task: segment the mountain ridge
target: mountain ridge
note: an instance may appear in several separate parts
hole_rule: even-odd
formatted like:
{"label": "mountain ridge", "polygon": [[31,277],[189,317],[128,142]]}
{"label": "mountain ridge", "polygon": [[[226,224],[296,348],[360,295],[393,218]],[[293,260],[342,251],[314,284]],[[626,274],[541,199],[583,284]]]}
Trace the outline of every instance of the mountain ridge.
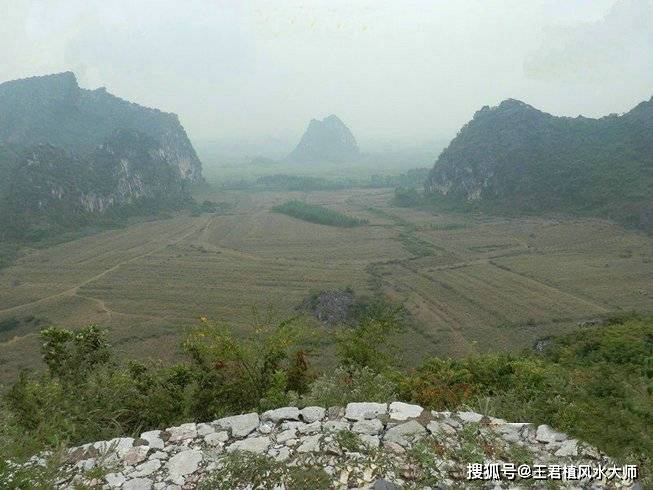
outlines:
{"label": "mountain ridge", "polygon": [[321,120],[312,118],[297,147],[286,157],[287,161],[299,163],[314,163],[327,162],[344,163],[358,160],[361,156],[355,137],[349,128],[336,115],[332,114]]}

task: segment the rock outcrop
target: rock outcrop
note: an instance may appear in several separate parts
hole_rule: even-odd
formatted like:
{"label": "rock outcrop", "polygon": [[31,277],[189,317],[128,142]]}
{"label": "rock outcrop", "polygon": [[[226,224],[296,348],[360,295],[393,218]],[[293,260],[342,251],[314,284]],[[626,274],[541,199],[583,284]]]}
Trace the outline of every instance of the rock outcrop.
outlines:
{"label": "rock outcrop", "polygon": [[168,158],[168,164],[175,168],[181,179],[196,182],[202,179],[201,164],[189,139],[177,116],[123,100],[107,92],[105,88],[90,90],[80,88],[73,73],[67,72],[0,83],[0,143],[24,147],[40,144],[49,144],[83,157],[103,143],[118,130],[130,130],[142,133],[154,139]]}
{"label": "rock outcrop", "polygon": [[0,239],[22,239],[98,223],[103,214],[114,211],[110,219],[131,214],[150,214],[162,209],[178,208],[190,200],[190,185],[202,181],[201,164],[177,116],[124,101],[100,89],[92,91],[80,89],[72,72],[7,82],[0,85]]}
{"label": "rock outcrop", "polygon": [[355,138],[347,126],[336,115],[331,115],[320,121],[315,119],[311,120],[308,127],[296,148],[288,155],[287,160],[291,162],[302,163],[321,163],[325,162],[344,163],[357,161],[360,157],[360,152]]}
{"label": "rock outcrop", "polygon": [[[593,448],[548,426],[509,422],[472,412],[433,412],[416,405],[394,403],[350,403],[345,408],[291,407],[227,417],[207,423],[189,423],[163,430],[151,430],[135,438],[127,437],[92,443],[69,449],[61,463],[58,488],[71,488],[82,483],[108,489],[188,489],[203,485],[207,488],[257,488],[248,485],[254,477],[270,486],[301,488],[444,488],[473,486],[487,488],[522,488],[524,484],[546,487],[549,477],[558,488],[631,488],[633,480],[624,477],[624,469]],[[31,458],[27,465],[44,465],[49,454]],[[292,487],[291,481],[299,473],[304,484]]]}

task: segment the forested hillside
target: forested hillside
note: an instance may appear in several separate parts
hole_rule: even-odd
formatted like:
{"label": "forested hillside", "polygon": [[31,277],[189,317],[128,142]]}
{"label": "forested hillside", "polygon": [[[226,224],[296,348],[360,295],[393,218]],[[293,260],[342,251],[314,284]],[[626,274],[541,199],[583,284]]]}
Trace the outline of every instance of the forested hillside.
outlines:
{"label": "forested hillside", "polygon": [[577,212],[611,218],[642,228],[653,230],[653,98],[623,115],[610,115],[599,119],[558,117],[540,111],[520,101],[508,100],[493,108],[483,107],[442,153],[431,172],[426,185],[427,192],[454,202],[469,202],[519,212]]}

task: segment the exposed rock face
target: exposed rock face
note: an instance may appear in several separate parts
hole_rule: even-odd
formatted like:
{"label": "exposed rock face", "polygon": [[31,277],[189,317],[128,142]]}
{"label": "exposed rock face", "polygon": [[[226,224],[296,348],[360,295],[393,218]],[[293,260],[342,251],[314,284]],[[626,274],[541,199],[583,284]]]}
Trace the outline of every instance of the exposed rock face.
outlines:
{"label": "exposed rock face", "polygon": [[[59,488],[71,488],[82,483],[108,489],[190,489],[209,481],[216,483],[216,475],[221,475],[220,488],[247,488],[241,477],[226,470],[229,459],[243,465],[251,458],[263,457],[282,468],[306,467],[323,473],[331,488],[467,488],[523,488],[519,478],[509,479],[501,472],[500,481],[471,481],[470,459],[480,459],[488,463],[521,463],[510,458],[529,456],[530,466],[541,465],[545,468],[584,465],[590,468],[612,466],[612,462],[596,450],[545,425],[537,426],[526,423],[512,423],[470,412],[432,412],[415,405],[395,402],[390,404],[376,403],[351,403],[345,409],[312,407],[301,409],[287,407],[267,412],[259,416],[254,413],[226,418],[203,424],[190,423],[160,431],[148,431],[137,439],[123,438],[93,443],[70,449],[61,465]],[[556,488],[631,488],[633,480],[569,476],[569,479],[555,480]],[[266,476],[281,479],[267,483],[283,488],[284,469]],[[28,465],[45,464],[46,454],[31,459]]]}
{"label": "exposed rock face", "polygon": [[320,121],[315,119],[311,120],[307,129],[296,148],[287,157],[288,161],[300,163],[341,162],[352,162],[360,159],[360,152],[356,141],[352,133],[346,125],[336,115],[331,115]]}
{"label": "exposed rock face", "polygon": [[509,99],[492,108],[486,106],[476,113],[439,157],[426,182],[426,191],[460,201],[481,201],[518,211],[553,211],[589,210],[644,226],[653,207],[653,195],[648,191],[653,185],[653,99],[642,103],[622,116],[612,115],[598,119],[558,117],[540,111],[520,101]]}
{"label": "exposed rock face", "polygon": [[116,210],[116,215],[151,213],[158,210],[178,207],[190,199],[189,185],[201,180],[201,164],[177,116],[127,102],[109,94],[103,89],[92,91],[80,89],[72,72],[0,83],[0,239],[21,238],[54,230],[74,228],[95,223],[101,215]]}
{"label": "exposed rock face", "polygon": [[103,88],[92,90],[80,89],[72,72],[58,74],[17,80],[0,84],[0,142],[26,147],[38,144],[49,144],[83,156],[101,144],[117,130],[126,129],[140,132],[154,139],[167,157],[168,164],[176,169],[181,179],[196,182],[201,180],[201,164],[176,114],[167,113],[128,102],[112,95]]}

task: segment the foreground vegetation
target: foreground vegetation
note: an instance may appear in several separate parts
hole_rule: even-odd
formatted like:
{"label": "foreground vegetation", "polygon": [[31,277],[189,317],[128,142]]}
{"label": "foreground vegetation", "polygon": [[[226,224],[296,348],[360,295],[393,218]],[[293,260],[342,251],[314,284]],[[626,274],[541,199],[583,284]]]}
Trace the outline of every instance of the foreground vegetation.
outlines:
{"label": "foreground vegetation", "polygon": [[366,224],[367,220],[356,218],[330,209],[323,206],[308,203],[298,200],[289,200],[282,204],[272,208],[274,211],[313,223],[321,224],[340,227],[354,227]]}
{"label": "foreground vegetation", "polygon": [[388,308],[365,313],[356,328],[344,327],[335,333],[338,366],[322,374],[310,368],[311,352],[306,348],[315,332],[295,322],[256,327],[248,338],[236,338],[228,327],[204,320],[188,333],[183,345],[187,360],[168,367],[154,362],[118,362],[103,330],[93,326],[74,332],[53,327],[42,331],[42,356],[48,370],[42,374],[24,374],[4,396],[0,426],[0,461],[27,456],[39,450],[109,438],[192,421],[205,421],[229,414],[289,405],[342,405],[351,401],[385,401],[399,399],[439,410],[465,407],[510,420],[547,423],[601,449],[621,461],[641,465],[644,476],[650,476],[653,444],[653,318],[632,316],[612,319],[602,326],[585,327],[553,340],[540,352],[530,350],[517,354],[490,354],[459,360],[431,358],[412,371],[403,371],[393,365],[388,336],[399,328],[395,311]]}

